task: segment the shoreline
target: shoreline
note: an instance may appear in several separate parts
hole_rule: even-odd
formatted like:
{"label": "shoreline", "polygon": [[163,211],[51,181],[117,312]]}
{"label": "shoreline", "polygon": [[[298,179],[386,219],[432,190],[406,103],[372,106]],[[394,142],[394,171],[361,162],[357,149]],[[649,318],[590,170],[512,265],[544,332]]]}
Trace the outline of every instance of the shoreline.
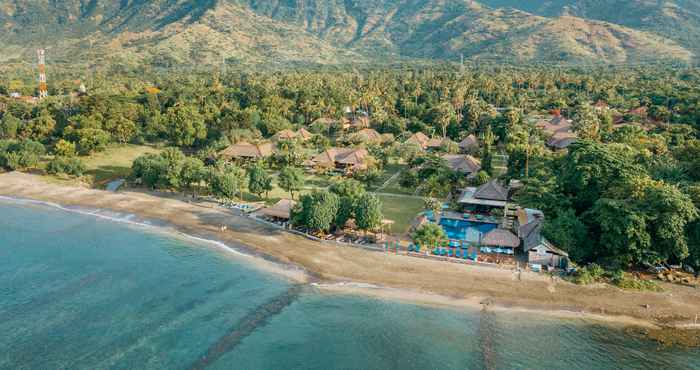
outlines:
{"label": "shoreline", "polygon": [[[137,192],[110,193],[105,191],[47,183],[40,176],[15,173],[0,174],[0,195],[22,202],[34,202],[139,226],[172,233],[196,243],[204,243],[235,253],[256,267],[281,275],[293,281],[311,285],[323,293],[359,295],[423,305],[480,309],[487,307],[495,311],[528,312],[564,318],[590,319],[616,325],[650,328],[700,329],[693,320],[700,312],[700,292],[693,288],[663,284],[665,291],[661,293],[624,291],[610,286],[581,286],[533,273],[515,274],[511,271],[475,266],[457,265],[347,247],[322,244],[266,226],[224,209],[210,208],[174,199]],[[135,216],[146,222],[138,222],[99,214],[100,210]],[[227,225],[227,231],[221,231],[220,225]],[[154,226],[146,221],[158,222]]]}
{"label": "shoreline", "polygon": [[172,225],[166,224],[159,225],[150,223],[147,219],[134,221],[127,218],[129,216],[139,216],[135,214],[120,214],[125,217],[106,215],[100,211],[110,211],[106,209],[91,209],[80,206],[74,207],[66,207],[57,203],[27,198],[22,198],[0,195],[0,203],[5,202],[23,206],[28,204],[51,208],[66,212],[71,212],[108,221],[146,230],[152,233],[164,235],[168,237],[185,241],[191,244],[201,245],[226,253],[230,257],[243,261],[251,262],[256,269],[277,275],[295,283],[304,284],[311,282],[311,275],[298,266],[283,264],[271,258],[266,258],[247,253],[242,246],[235,246],[213,239],[209,239],[182,232]]}
{"label": "shoreline", "polygon": [[[0,202],[8,202],[22,206],[28,204],[54,208],[66,212],[74,212],[79,214],[103,219],[111,222],[122,223],[132,227],[142,228],[154,233],[161,234],[196,244],[213,247],[240,261],[251,261],[256,269],[282,277],[298,284],[306,284],[322,293],[349,295],[389,300],[402,303],[449,309],[470,309],[476,311],[487,309],[493,312],[544,314],[550,317],[564,319],[576,319],[599,322],[618,327],[634,326],[640,328],[659,329],[657,324],[627,316],[610,316],[566,310],[548,310],[541,308],[530,308],[523,306],[515,306],[509,307],[491,304],[486,298],[473,297],[469,299],[457,298],[363,283],[347,282],[325,283],[313,278],[308,272],[298,266],[283,264],[271,258],[263,258],[241,251],[239,246],[233,246],[217,240],[203,238],[182,232],[170,225],[154,225],[145,220],[133,221],[123,217],[108,216],[100,213],[101,209],[91,209],[79,207],[68,208],[56,203],[32,199],[0,196]],[[688,329],[700,329],[700,324],[696,327],[691,324],[686,324]],[[131,214],[127,214],[123,216],[138,216]]]}

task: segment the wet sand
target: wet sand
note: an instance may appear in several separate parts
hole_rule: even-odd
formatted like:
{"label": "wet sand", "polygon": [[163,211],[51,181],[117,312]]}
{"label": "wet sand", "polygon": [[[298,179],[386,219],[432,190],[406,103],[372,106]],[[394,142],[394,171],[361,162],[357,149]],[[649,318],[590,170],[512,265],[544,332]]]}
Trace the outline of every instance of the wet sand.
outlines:
{"label": "wet sand", "polygon": [[438,305],[476,307],[486,304],[494,309],[538,311],[559,316],[586,317],[628,325],[674,325],[691,328],[700,312],[700,289],[663,283],[664,292],[648,292],[626,291],[607,285],[580,286],[541,274],[526,272],[519,273],[492,267],[456,264],[316,242],[255,221],[211,204],[195,204],[181,200],[182,197],[133,191],[114,193],[71,185],[61,185],[37,176],[13,172],[0,175],[0,195],[55,203],[65,206],[76,206],[132,214],[169,225],[179,232],[199,238],[219,241],[227,245],[260,258],[250,258],[250,263],[272,270],[277,263],[298,268],[285,269],[287,278],[303,283],[314,282],[317,288],[330,294],[362,294],[391,299]]}

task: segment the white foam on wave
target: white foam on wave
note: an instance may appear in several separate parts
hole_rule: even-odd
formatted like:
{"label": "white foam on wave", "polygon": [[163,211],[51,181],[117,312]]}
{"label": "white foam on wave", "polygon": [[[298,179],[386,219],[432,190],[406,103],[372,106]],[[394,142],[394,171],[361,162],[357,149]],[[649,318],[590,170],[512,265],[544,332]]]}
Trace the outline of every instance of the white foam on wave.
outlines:
{"label": "white foam on wave", "polygon": [[163,233],[168,236],[176,236],[197,243],[216,247],[216,249],[235,256],[238,258],[245,258],[252,261],[261,268],[265,265],[267,266],[266,270],[286,276],[294,278],[299,278],[294,276],[299,274],[306,275],[305,270],[295,267],[281,264],[273,261],[269,261],[241,251],[227,244],[217,240],[204,238],[185,233],[171,227],[155,225],[149,221],[141,219],[138,215],[134,214],[120,213],[102,209],[92,209],[81,207],[66,207],[56,203],[44,201],[23,198],[9,197],[0,195],[0,201],[4,201],[19,204],[29,204],[52,207],[66,212],[70,212],[94,217],[113,222],[116,222],[149,230],[151,232]]}
{"label": "white foam on wave", "polygon": [[172,234],[192,240],[200,243],[204,243],[215,246],[219,249],[241,256],[249,258],[255,258],[254,256],[242,252],[222,242],[215,240],[203,238],[184,233],[175,229],[158,226],[140,218],[134,214],[127,214],[98,209],[93,209],[74,207],[66,207],[56,203],[22,198],[9,197],[0,195],[0,201],[4,201],[19,204],[30,204],[47,206],[64,211],[90,216],[106,220],[143,228],[172,235]]}
{"label": "white foam on wave", "polygon": [[330,288],[337,287],[348,288],[371,289],[388,289],[378,285],[366,283],[354,282],[350,281],[348,282],[326,283],[311,283],[311,286],[322,288]]}
{"label": "white foam on wave", "polygon": [[66,207],[56,203],[36,200],[3,196],[0,196],[0,200],[20,204],[29,204],[47,206],[68,212],[76,213],[95,217],[111,221],[149,228],[157,228],[146,220],[135,221],[139,219],[133,214],[125,214],[103,210],[75,207]]}

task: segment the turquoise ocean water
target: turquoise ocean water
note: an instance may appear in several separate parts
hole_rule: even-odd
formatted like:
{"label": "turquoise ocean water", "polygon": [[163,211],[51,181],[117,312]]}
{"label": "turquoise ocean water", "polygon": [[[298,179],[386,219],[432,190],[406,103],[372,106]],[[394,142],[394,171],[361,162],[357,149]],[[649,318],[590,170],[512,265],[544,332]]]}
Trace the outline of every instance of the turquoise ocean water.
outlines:
{"label": "turquoise ocean water", "polygon": [[354,296],[322,294],[307,286],[299,286],[249,266],[249,259],[236,257],[234,253],[142,227],[40,205],[0,200],[0,369],[522,369],[700,369],[700,350],[660,349],[654,343],[624,335],[624,331],[580,320],[564,320],[521,313],[488,313],[467,310],[439,309]]}

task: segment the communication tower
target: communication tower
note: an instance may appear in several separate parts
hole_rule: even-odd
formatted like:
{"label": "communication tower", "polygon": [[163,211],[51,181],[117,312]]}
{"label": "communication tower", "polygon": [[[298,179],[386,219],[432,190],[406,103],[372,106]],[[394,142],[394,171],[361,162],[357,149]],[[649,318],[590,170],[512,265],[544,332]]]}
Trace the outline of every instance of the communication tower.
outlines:
{"label": "communication tower", "polygon": [[46,76],[45,55],[45,49],[38,49],[37,52],[38,59],[39,79],[39,99],[42,99],[48,96],[48,92]]}

